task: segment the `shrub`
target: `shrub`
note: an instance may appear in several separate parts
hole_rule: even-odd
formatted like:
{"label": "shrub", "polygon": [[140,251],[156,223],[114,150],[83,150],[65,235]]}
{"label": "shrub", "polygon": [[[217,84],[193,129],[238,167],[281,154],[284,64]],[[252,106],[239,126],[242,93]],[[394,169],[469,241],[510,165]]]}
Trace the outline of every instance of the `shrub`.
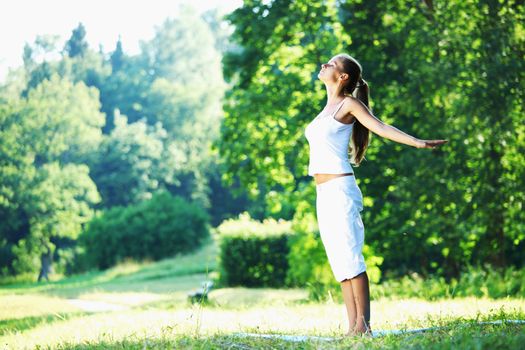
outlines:
{"label": "shrub", "polygon": [[65,275],[71,275],[88,271],[93,265],[88,258],[85,247],[78,244],[77,245],[63,249],[58,250],[58,261],[54,265],[55,272]]}
{"label": "shrub", "polygon": [[238,219],[232,219],[226,220],[216,229],[216,233],[220,248],[219,263],[218,284],[222,286],[236,286],[241,285],[251,287],[282,287],[285,283],[285,279],[288,268],[287,254],[289,250],[288,245],[288,240],[291,233],[291,224],[283,220],[266,219],[262,222],[252,220],[247,212],[239,215]]}
{"label": "shrub", "polygon": [[104,269],[112,266],[119,262],[129,258],[137,260],[158,260],[180,253],[185,253],[193,251],[201,245],[209,236],[208,216],[202,208],[181,198],[163,191],[155,194],[152,199],[127,207],[114,207],[97,216],[88,223],[87,228],[79,238],[80,245],[85,247],[84,258],[79,258],[84,264]]}
{"label": "shrub", "polygon": [[464,272],[460,276],[455,293],[456,296],[468,296],[473,295],[481,297],[498,298],[503,298],[508,296],[513,297],[525,297],[525,268],[519,269],[513,266],[502,268],[497,268],[491,267],[488,263],[483,266],[476,266],[468,265]]}
{"label": "shrub", "polygon": [[467,265],[464,271],[460,274],[459,279],[453,278],[448,282],[443,276],[435,276],[424,278],[415,273],[394,279],[389,279],[377,285],[371,287],[371,298],[385,297],[406,298],[422,298],[428,300],[434,300],[442,298],[467,297],[485,297],[490,298],[525,297],[525,269],[517,269],[513,266],[502,269],[497,269],[486,265],[482,267],[478,266]]}
{"label": "shrub", "polygon": [[[324,246],[322,242],[314,214],[310,212],[302,213],[299,209],[292,223],[294,234],[290,239],[290,252],[288,258],[290,267],[286,279],[288,285],[299,287],[305,287],[308,291],[310,300],[320,301],[331,298],[341,302],[343,301],[340,284],[335,278],[328,261]],[[367,267],[367,273],[371,283],[378,282],[381,276],[381,272],[379,268],[384,258],[375,255],[370,246],[365,244],[363,249],[363,253]]]}

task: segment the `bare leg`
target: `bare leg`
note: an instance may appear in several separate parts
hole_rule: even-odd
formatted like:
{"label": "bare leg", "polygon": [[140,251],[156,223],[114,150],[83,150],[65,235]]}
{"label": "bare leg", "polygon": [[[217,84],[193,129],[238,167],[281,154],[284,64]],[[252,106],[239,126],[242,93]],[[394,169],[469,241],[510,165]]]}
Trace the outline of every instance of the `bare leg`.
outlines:
{"label": "bare leg", "polygon": [[354,335],[354,329],[356,325],[357,315],[357,311],[353,293],[352,284],[350,279],[346,279],[341,282],[341,287],[344,301],[346,306],[349,324],[349,332],[345,335]]}
{"label": "bare leg", "polygon": [[369,280],[366,271],[351,279],[351,284],[355,301],[357,312],[357,317],[355,331],[359,334],[366,333],[364,334],[370,335],[372,331],[370,324],[370,305]]}

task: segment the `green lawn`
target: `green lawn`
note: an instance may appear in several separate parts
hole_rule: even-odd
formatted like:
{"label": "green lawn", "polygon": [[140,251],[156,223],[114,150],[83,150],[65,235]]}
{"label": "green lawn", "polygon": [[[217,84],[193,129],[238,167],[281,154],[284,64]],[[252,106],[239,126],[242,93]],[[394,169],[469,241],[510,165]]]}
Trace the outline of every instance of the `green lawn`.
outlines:
{"label": "green lawn", "polygon": [[[217,247],[211,243],[197,253],[148,264],[125,263],[107,271],[76,276],[55,282],[37,284],[33,283],[4,286],[0,289],[0,348],[13,349],[35,348],[84,349],[151,349],[156,348],[201,349],[218,348],[245,349],[266,348],[289,349],[348,348],[350,344],[362,344],[357,348],[427,348],[476,349],[480,348],[517,349],[525,344],[525,324],[476,325],[475,322],[508,319],[525,319],[525,299],[501,299],[457,298],[432,302],[419,299],[378,299],[371,302],[372,330],[407,329],[429,327],[447,327],[438,330],[421,334],[389,335],[371,339],[355,337],[328,342],[314,339],[304,342],[293,342],[277,339],[237,337],[239,332],[341,337],[347,329],[344,305],[332,302],[322,303],[308,302],[306,290],[299,289],[231,288],[214,289],[209,293],[209,304],[192,304],[187,301],[187,293],[212,276],[206,272],[215,270]],[[100,311],[90,310],[95,305]]]}

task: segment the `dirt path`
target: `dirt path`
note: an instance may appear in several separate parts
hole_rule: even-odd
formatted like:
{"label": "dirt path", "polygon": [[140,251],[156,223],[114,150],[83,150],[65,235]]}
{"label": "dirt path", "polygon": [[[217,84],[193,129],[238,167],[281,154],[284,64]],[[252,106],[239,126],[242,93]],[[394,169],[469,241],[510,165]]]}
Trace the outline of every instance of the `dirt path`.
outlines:
{"label": "dirt path", "polygon": [[66,299],[69,303],[83,310],[84,311],[93,312],[116,311],[128,310],[129,308],[128,306],[117,304],[105,302],[98,301],[94,301],[79,299]]}

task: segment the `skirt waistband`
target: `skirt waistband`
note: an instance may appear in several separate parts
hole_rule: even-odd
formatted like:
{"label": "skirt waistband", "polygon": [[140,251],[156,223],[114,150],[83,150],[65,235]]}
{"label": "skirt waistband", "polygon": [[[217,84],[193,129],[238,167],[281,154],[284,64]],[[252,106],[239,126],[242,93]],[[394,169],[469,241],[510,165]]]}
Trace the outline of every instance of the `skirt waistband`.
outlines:
{"label": "skirt waistband", "polygon": [[355,178],[352,174],[347,176],[342,176],[331,179],[316,186],[317,200],[322,203],[326,203],[337,199],[341,193],[349,197],[359,211],[363,211],[363,196]]}
{"label": "skirt waistband", "polygon": [[351,182],[355,182],[355,178],[353,173],[350,175],[346,175],[333,178],[320,184],[316,184],[316,187],[319,191],[319,189],[323,189],[333,187],[350,180]]}

